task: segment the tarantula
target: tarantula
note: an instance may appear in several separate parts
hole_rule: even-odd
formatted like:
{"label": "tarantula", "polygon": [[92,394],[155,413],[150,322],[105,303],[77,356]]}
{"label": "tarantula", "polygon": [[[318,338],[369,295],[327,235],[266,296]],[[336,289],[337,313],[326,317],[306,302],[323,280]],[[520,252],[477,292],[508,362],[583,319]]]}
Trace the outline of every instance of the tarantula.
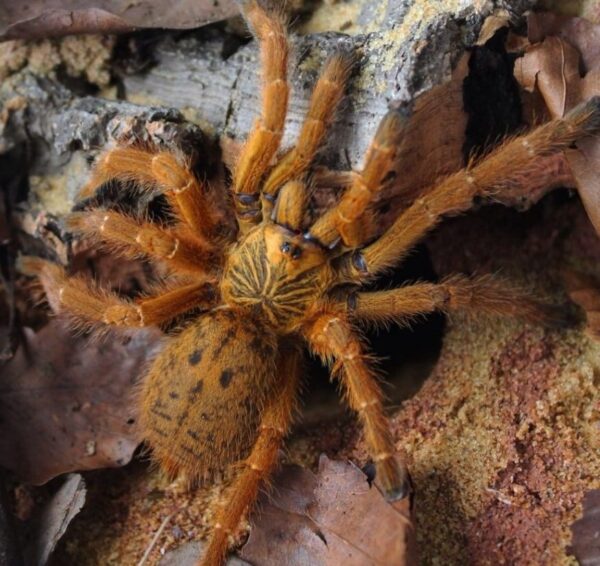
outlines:
{"label": "tarantula", "polygon": [[[276,464],[278,451],[291,423],[298,394],[302,343],[330,365],[342,387],[348,404],[358,414],[376,470],[377,481],[389,499],[402,498],[407,492],[407,474],[398,459],[383,405],[382,394],[355,325],[362,322],[402,322],[416,315],[437,310],[513,315],[537,322],[546,320],[548,308],[496,278],[455,276],[438,283],[420,283],[386,291],[361,292],[359,288],[399,263],[407,252],[446,215],[468,210],[476,196],[491,196],[506,188],[520,187],[540,156],[566,149],[581,137],[600,130],[600,98],[596,98],[521,137],[506,142],[485,158],[442,180],[412,203],[380,238],[372,238],[372,203],[395,165],[406,121],[398,110],[385,114],[365,157],[362,171],[351,174],[349,183],[336,205],[312,223],[308,222],[308,169],[329,127],[351,71],[351,58],[339,52],[330,57],[318,78],[296,146],[271,166],[281,141],[288,104],[288,42],[283,18],[252,0],[245,1],[244,13],[259,43],[263,70],[262,111],[244,145],[232,173],[230,209],[221,211],[187,162],[171,152],[134,146],[116,147],[99,158],[85,195],[110,180],[133,181],[143,188],[158,186],[171,206],[175,222],[165,225],[137,219],[117,211],[97,208],[74,213],[67,219],[70,229],[125,254],[163,262],[171,269],[170,283],[153,295],[132,301],[101,289],[82,277],[69,277],[59,265],[37,258],[22,258],[22,269],[41,278],[50,303],[82,323],[136,327],[163,325],[189,311],[201,312],[179,333],[174,335],[150,366],[141,391],[141,429],[157,460],[165,471],[200,481],[237,462],[237,471],[220,507],[202,565],[220,565],[227,554],[230,534],[235,533]],[[236,215],[236,235],[226,239],[220,229],[224,214]]]}

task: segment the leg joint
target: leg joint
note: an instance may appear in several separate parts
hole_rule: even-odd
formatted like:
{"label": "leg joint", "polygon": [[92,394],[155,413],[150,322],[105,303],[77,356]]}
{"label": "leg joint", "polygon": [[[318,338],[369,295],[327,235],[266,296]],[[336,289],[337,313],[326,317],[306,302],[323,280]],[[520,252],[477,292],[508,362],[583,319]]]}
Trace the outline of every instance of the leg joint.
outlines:
{"label": "leg joint", "polygon": [[366,400],[361,401],[358,405],[358,411],[361,412],[368,412],[372,407],[381,405],[380,404],[379,398],[375,398],[368,401]]}
{"label": "leg joint", "polygon": [[284,428],[280,426],[268,425],[263,425],[265,424],[261,425],[260,424],[259,430],[262,431],[270,431],[274,432],[276,436],[281,436],[285,435],[285,431],[286,432]]}
{"label": "leg joint", "polygon": [[376,463],[384,461],[389,459],[393,457],[393,454],[389,452],[381,452],[373,457],[373,461]]}

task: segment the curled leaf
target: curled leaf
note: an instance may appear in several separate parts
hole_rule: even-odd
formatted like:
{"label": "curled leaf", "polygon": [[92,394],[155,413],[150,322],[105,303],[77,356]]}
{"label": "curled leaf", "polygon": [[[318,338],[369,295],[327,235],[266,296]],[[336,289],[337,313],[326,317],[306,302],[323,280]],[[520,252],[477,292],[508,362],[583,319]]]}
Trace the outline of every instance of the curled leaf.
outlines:
{"label": "curled leaf", "polygon": [[[580,19],[534,14],[528,19],[530,45],[526,47],[524,56],[515,62],[515,78],[525,90],[540,97],[551,118],[561,117],[579,103],[600,94],[600,26]],[[597,136],[584,139],[577,143],[577,149],[565,153],[567,162],[589,217],[598,233],[600,233],[600,160],[600,140]],[[531,122],[537,117],[529,116]]]}
{"label": "curled leaf", "polygon": [[241,557],[253,564],[336,565],[358,566],[368,564],[393,564],[397,566],[414,563],[412,539],[414,533],[410,517],[408,497],[396,503],[388,503],[375,486],[370,486],[365,475],[350,462],[334,461],[322,455],[317,474],[298,466],[286,466],[276,478],[272,496],[263,500],[248,541],[241,551]]}

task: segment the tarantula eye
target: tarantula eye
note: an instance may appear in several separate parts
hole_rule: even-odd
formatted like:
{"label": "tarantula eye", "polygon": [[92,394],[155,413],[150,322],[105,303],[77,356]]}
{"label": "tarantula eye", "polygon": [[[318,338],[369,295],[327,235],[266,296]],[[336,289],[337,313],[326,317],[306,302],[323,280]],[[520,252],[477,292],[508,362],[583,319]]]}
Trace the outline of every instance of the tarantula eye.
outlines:
{"label": "tarantula eye", "polygon": [[281,245],[280,250],[285,254],[290,254],[292,259],[298,259],[302,254],[302,247],[292,245],[291,243],[286,241]]}
{"label": "tarantula eye", "polygon": [[352,262],[355,268],[361,273],[368,273],[368,269],[367,264],[365,258],[361,252],[355,252],[352,257]]}

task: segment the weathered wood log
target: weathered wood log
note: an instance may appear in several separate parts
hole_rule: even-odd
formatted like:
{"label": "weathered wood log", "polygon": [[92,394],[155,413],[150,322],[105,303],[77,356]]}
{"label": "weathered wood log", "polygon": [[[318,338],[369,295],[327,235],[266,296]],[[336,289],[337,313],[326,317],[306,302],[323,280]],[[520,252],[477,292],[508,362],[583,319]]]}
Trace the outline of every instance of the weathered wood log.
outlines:
{"label": "weathered wood log", "polygon": [[[153,52],[155,64],[150,70],[123,77],[125,100],[108,100],[92,97],[80,97],[53,78],[35,76],[24,70],[4,81],[0,90],[0,152],[5,152],[24,142],[35,148],[28,166],[33,175],[61,175],[63,197],[70,205],[89,167],[89,157],[116,139],[131,137],[179,145],[203,138],[200,130],[184,118],[208,130],[240,139],[249,131],[259,106],[259,72],[256,45],[253,41],[225,57],[224,47],[231,38],[224,30],[212,28],[182,39],[169,34],[157,44]],[[328,164],[345,169],[358,165],[379,120],[390,105],[409,104],[421,93],[446,80],[465,48],[475,43],[485,18],[500,9],[507,9],[511,17],[518,18],[532,2],[523,0],[487,2],[445,1],[432,9],[424,0],[391,1],[364,7],[354,20],[353,31],[364,32],[349,36],[335,32],[293,37],[295,61],[291,69],[293,93],[283,147],[292,145],[307,106],[310,91],[322,62],[328,54],[340,49],[356,52],[357,66],[348,95],[323,152]]]}

